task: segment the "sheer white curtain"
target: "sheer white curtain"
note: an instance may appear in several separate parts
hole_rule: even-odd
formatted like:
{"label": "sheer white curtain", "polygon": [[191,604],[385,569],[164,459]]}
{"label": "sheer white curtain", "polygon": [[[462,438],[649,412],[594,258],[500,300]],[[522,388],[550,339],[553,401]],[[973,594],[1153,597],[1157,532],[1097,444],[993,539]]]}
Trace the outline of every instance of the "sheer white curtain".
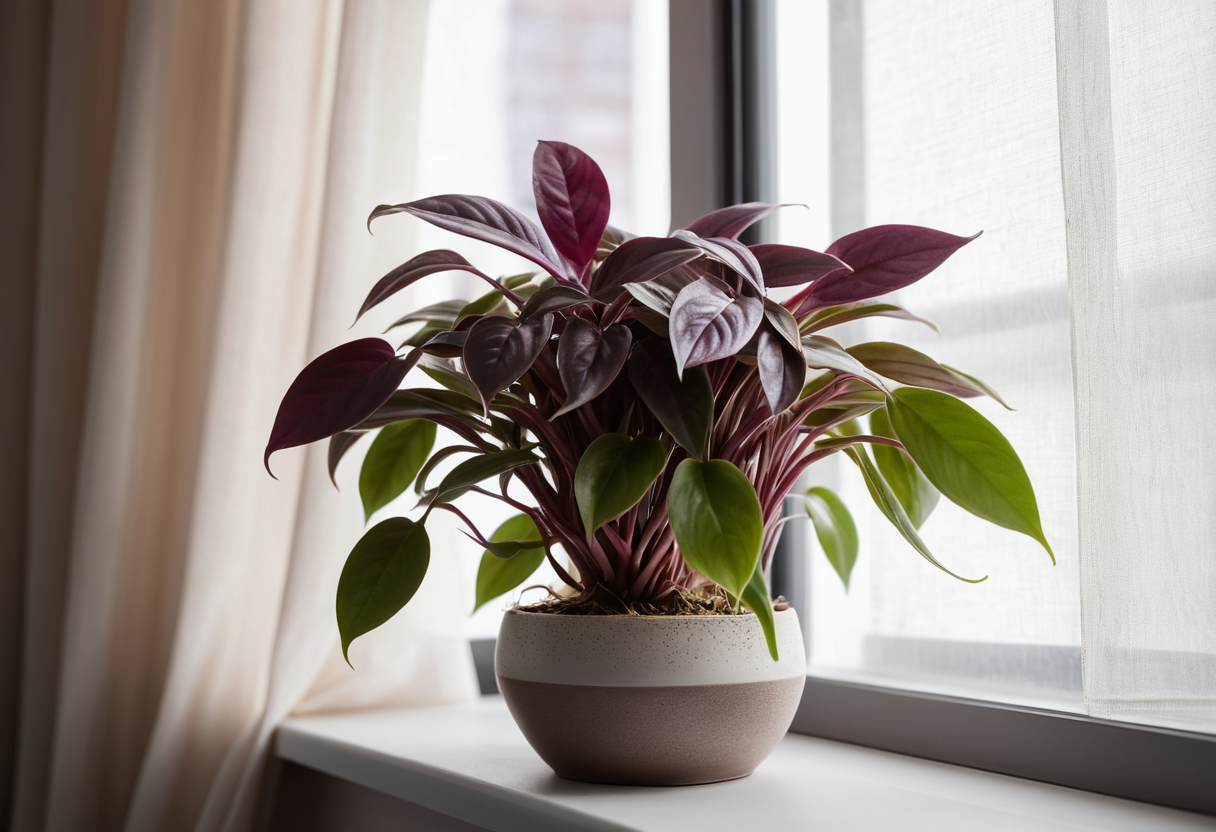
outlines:
{"label": "sheer white curtain", "polygon": [[248,829],[267,790],[273,725],[293,710],[454,701],[476,693],[471,663],[461,632],[463,600],[441,562],[420,591],[415,612],[351,650],[357,673],[342,665],[333,618],[333,591],[346,553],[361,532],[354,457],[340,472],[340,495],[327,483],[323,447],[276,456],[277,483],[262,470],[261,454],[280,396],[305,361],[347,339],[376,333],[388,322],[383,315],[347,330],[366,288],[383,272],[416,253],[411,228],[368,236],[363,221],[373,204],[416,198],[417,136],[427,0],[223,0],[143,0],[109,4],[51,3],[44,18],[48,73],[41,155],[27,161],[43,168],[32,204],[43,206],[30,238],[31,268],[13,276],[32,293],[31,357],[29,482],[22,563],[23,659],[13,828],[62,830]]}
{"label": "sheer white curtain", "polygon": [[[983,401],[974,403],[1008,435],[1029,469],[1059,564],[1053,569],[1033,545],[943,504],[922,531],[939,556],[965,575],[991,575],[981,586],[959,585],[919,562],[874,511],[858,511],[865,544],[850,597],[815,553],[812,659],[820,672],[866,672],[909,684],[937,684],[1015,702],[1033,692],[1039,702],[1108,717],[1216,731],[1216,361],[1216,7],[1204,0],[1083,0],[947,3],[930,0],[835,0],[783,7],[831,33],[827,57],[791,60],[783,102],[830,87],[832,116],[819,166],[783,161],[782,201],[807,201],[796,189],[824,185],[831,160],[831,236],[881,222],[909,222],[961,233],[986,232],[936,273],[895,300],[941,325],[941,337],[903,321],[867,324],[846,333],[848,342],[897,338],[994,384],[1017,412]],[[869,503],[852,471],[827,471],[855,507]],[[787,240],[814,245],[816,228],[805,220],[786,224]]]}

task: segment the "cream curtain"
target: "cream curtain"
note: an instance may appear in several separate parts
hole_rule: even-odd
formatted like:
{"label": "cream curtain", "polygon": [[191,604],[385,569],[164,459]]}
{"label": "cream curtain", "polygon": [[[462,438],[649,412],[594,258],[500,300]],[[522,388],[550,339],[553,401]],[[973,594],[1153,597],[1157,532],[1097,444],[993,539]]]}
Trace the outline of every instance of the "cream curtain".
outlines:
{"label": "cream curtain", "polygon": [[[11,816],[15,830],[248,829],[273,784],[269,747],[274,724],[292,710],[453,701],[475,693],[472,669],[455,616],[408,616],[352,655],[359,673],[341,669],[332,622],[332,594],[343,557],[363,525],[348,462],[335,495],[324,473],[324,448],[280,454],[275,482],[261,468],[261,451],[281,393],[305,361],[344,340],[378,332],[382,318],[346,330],[371,279],[414,253],[409,225],[369,237],[362,224],[370,205],[414,196],[418,115],[427,13],[426,0],[135,0],[107,3],[64,0],[44,6],[9,4],[5,29],[38,96],[23,99],[5,77],[5,104],[21,105],[20,166],[4,153],[6,235],[5,338],[15,341],[4,371],[21,394],[5,402],[5,488],[25,499],[5,525],[5,611],[21,610],[21,641],[19,696],[5,688],[5,728],[17,725]],[[440,569],[426,584],[421,610],[454,607],[461,597]],[[16,669],[18,655],[7,642],[0,658]]]}

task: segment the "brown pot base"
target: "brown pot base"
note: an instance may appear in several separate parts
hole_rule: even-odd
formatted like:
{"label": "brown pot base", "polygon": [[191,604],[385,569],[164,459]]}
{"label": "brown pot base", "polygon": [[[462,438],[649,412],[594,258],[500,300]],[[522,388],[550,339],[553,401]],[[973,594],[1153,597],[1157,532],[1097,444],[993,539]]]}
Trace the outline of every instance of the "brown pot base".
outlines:
{"label": "brown pot base", "polygon": [[499,687],[514,718],[534,750],[561,778],[611,784],[667,786],[713,783],[748,776],[785,734],[802,692],[805,677],[732,684],[681,686],[643,686],[635,687],[553,684],[498,677]]}

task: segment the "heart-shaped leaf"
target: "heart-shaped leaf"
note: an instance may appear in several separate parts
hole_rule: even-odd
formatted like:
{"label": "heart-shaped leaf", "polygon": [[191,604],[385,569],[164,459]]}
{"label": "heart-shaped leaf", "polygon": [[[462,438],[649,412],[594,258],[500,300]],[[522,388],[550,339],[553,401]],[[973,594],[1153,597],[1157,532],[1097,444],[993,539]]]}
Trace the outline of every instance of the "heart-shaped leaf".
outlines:
{"label": "heart-shaped leaf", "polygon": [[348,649],[354,639],[378,627],[390,619],[414,596],[424,577],[429,564],[430,547],[429,538],[423,525],[405,518],[395,517],[383,521],[367,531],[351,552],[341,573],[337,590],[336,611],[344,658],[349,662]]}
{"label": "heart-shaped leaf", "polygon": [[528,321],[499,317],[485,317],[473,325],[465,342],[463,354],[465,371],[478,391],[485,409],[494,396],[520,378],[532,365],[550,337],[553,319],[547,314]]}
{"label": "heart-shaped leaf", "polygon": [[392,423],[381,429],[364,459],[360,474],[359,487],[366,519],[400,495],[409,487],[430,453],[436,436],[436,425],[430,421],[418,419]]}
{"label": "heart-shaped leaf", "polygon": [[592,259],[606,227],[610,211],[610,198],[608,186],[602,170],[588,155],[571,145],[561,142],[539,141],[533,157],[533,188],[538,215],[553,245],[572,267],[574,274],[579,275]]}
{"label": "heart-shaped leaf", "polygon": [[702,237],[737,238],[740,233],[759,220],[780,208],[790,206],[755,202],[749,202],[736,205],[714,211],[704,215],[691,223],[686,229]]}
{"label": "heart-shaped leaf", "polygon": [[505,521],[490,537],[492,543],[535,541],[537,545],[529,548],[518,547],[515,555],[505,558],[488,549],[483,554],[476,581],[476,596],[474,612],[488,602],[512,590],[530,577],[545,559],[545,552],[541,543],[542,537],[533,520],[525,514],[519,514]]}
{"label": "heart-shaped leaf", "polygon": [[367,338],[344,344],[319,356],[306,366],[289,387],[280,405],[264,455],[264,463],[268,472],[270,455],[279,450],[311,443],[356,426],[373,413],[389,398],[421,355],[417,349],[401,358],[388,343],[379,338]]}
{"label": "heart-shaped leaf", "polygon": [[682,556],[689,565],[736,597],[741,596],[758,564],[763,531],[761,508],[754,487],[744,474],[730,462],[720,459],[703,462],[687,458],[677,466],[668,494],[667,502],[670,521]]}
{"label": "heart-shaped leaf", "polygon": [[641,237],[624,242],[609,255],[592,276],[591,283],[592,295],[607,297],[612,291],[629,283],[645,283],[703,256],[702,250],[682,240],[669,237]]}
{"label": "heart-shaped leaf", "polygon": [[891,392],[887,407],[894,432],[925,475],[947,498],[974,514],[997,525],[1025,534],[1039,542],[1054,560],[1054,555],[1042,531],[1040,516],[1032,485],[1021,461],[1013,447],[994,425],[972,408],[952,396],[934,390],[906,387]]}
{"label": "heart-shaped leaf", "polygon": [[843,501],[831,490],[821,487],[814,487],[806,491],[805,506],[828,561],[841,579],[847,592],[852,569],[857,559],[859,547],[858,533],[852,517]]}
{"label": "heart-shaped leaf", "polygon": [[579,289],[562,285],[555,285],[540,290],[529,299],[520,314],[520,319],[526,321],[545,314],[570,308],[590,301],[589,297]]}
{"label": "heart-shaped leaf", "polygon": [[[905,510],[914,527],[919,529],[928,518],[939,501],[940,494],[924,475],[909,455],[902,449],[875,443],[872,448],[878,469]],[[896,438],[884,408],[873,411],[869,416],[871,434],[878,436]]]}
{"label": "heart-shaped leaf", "polygon": [[835,256],[795,246],[778,244],[761,244],[748,247],[761,267],[764,284],[769,287],[787,287],[808,283],[839,269],[849,269],[846,265]]}
{"label": "heart-shaped leaf", "polygon": [[335,476],[338,465],[345,454],[364,434],[363,432],[343,431],[332,436],[327,450],[327,466],[331,481],[337,489]]}
{"label": "heart-shaped leaf", "polygon": [[574,483],[575,495],[589,545],[599,527],[634,507],[664,470],[668,453],[664,444],[654,438],[642,436],[634,438],[618,433],[600,435],[587,447],[577,466]]}
{"label": "heart-shaped leaf", "polygon": [[554,414],[554,418],[574,410],[602,393],[615,379],[627,359],[632,341],[632,333],[626,325],[614,324],[603,330],[596,324],[581,318],[570,318],[559,339],[557,359],[559,374],[567,397],[561,408]]}
{"label": "heart-shaped leaf", "polygon": [[476,275],[497,287],[497,282],[477,269],[458,253],[448,250],[435,250],[422,253],[391,271],[378,281],[368,295],[358,313],[356,321],[368,311],[389,297],[422,278],[436,273],[448,271],[465,271]]}
{"label": "heart-shaped leaf", "polygon": [[[896,304],[856,302],[856,303],[821,308],[809,316],[802,326],[803,331],[810,332],[864,318],[875,316],[889,317],[922,323],[938,332],[936,325],[909,312]],[[801,317],[805,312],[799,311],[799,306],[792,306],[795,316]],[[811,302],[809,309],[815,305]]]}
{"label": "heart-shaped leaf", "polygon": [[812,286],[808,296],[815,308],[853,302],[879,296],[911,285],[935,269],[952,254],[975,237],[962,237],[923,227],[907,225],[880,225],[849,234],[833,243],[826,251],[849,265],[855,271],[851,273],[842,270],[823,277]]}
{"label": "heart-shaped leaf", "polygon": [[684,286],[672,306],[669,321],[672,348],[678,372],[682,374],[684,369],[735,355],[753,337],[764,315],[763,303],[759,297],[742,293],[733,298],[719,288],[709,279],[702,279]]}
{"label": "heart-shaped leaf", "polygon": [[862,447],[857,444],[843,448],[843,452],[858,465],[873,501],[892,524],[922,557],[944,572],[959,580],[970,583],[978,583],[986,580],[987,576],[977,579],[968,579],[954,573],[938,561],[923,541],[893,492]]}
{"label": "heart-shaped leaf", "polygon": [[778,648],[776,639],[774,613],[767,585],[764,579],[762,564],[759,560],[752,576],[742,595],[742,601],[757,617],[761,625],[771,657],[775,661],[779,660]]}
{"label": "heart-shaped leaf", "polygon": [[714,397],[707,373],[703,367],[689,368],[681,379],[676,372],[675,361],[666,340],[652,337],[643,340],[636,345],[628,362],[629,379],[643,401],[675,441],[696,458],[705,460],[709,451],[709,441],[713,426]]}
{"label": "heart-shaped leaf", "polygon": [[744,245],[733,239],[722,237],[704,238],[686,230],[678,230],[672,236],[676,239],[683,241],[700,249],[710,258],[725,266],[744,278],[762,295],[764,289],[764,281],[760,266],[754,254]]}
{"label": "heart-shaped leaf", "polygon": [[433,502],[449,502],[464,494],[472,487],[485,480],[524,466],[534,464],[539,461],[538,457],[529,450],[505,450],[482,454],[463,461],[452,469],[443,479],[435,491]]}
{"label": "heart-shaped leaf", "polygon": [[900,383],[938,390],[961,398],[974,397],[989,394],[1003,405],[1007,406],[989,387],[973,383],[969,377],[945,367],[923,353],[901,344],[890,342],[869,342],[849,347],[846,351],[876,373]]}
{"label": "heart-shaped leaf", "polygon": [[567,279],[572,277],[568,266],[559,265],[560,259],[542,230],[521,213],[499,202],[485,197],[466,195],[441,195],[398,205],[380,205],[369,216],[368,223],[379,217],[391,214],[405,212],[452,232],[483,241],[520,255],[553,275]]}

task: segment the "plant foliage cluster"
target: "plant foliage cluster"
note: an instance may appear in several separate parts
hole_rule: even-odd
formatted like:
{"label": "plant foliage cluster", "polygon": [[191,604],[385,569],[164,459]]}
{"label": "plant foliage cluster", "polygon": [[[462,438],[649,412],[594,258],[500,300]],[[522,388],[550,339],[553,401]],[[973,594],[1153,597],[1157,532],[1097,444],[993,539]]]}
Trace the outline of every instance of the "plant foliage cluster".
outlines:
{"label": "plant foliage cluster", "polygon": [[[541,142],[535,152],[533,182],[540,227],[516,210],[488,198],[452,194],[375,208],[368,221],[401,212],[518,254],[535,265],[534,272],[496,280],[449,249],[421,253],[377,281],[359,312],[360,316],[420,279],[441,272],[467,272],[487,282],[492,291],[471,302],[452,300],[408,312],[389,329],[415,327],[399,348],[379,338],[358,339],[323,354],[303,369],[283,398],[266,451],[266,465],[274,451],[329,438],[330,477],[345,452],[364,435],[379,430],[363,462],[359,485],[368,517],[413,485],[424,511],[418,520],[394,516],[369,529],[350,554],[338,585],[337,614],[343,646],[386,621],[414,596],[431,557],[425,522],[435,510],[454,513],[486,550],[477,582],[478,605],[519,585],[546,559],[580,600],[663,607],[664,600],[721,587],[734,607],[756,612],[775,656],[771,604],[764,576],[783,524],[782,503],[809,465],[840,452],[857,464],[875,503],[918,553],[944,570],[917,533],[941,495],[990,522],[1029,535],[1048,549],[1031,484],[1014,450],[994,426],[959,398],[997,394],[979,380],[898,343],[872,342],[845,348],[823,331],[870,315],[922,320],[879,297],[920,280],[971,239],[907,224],[878,226],[847,235],[822,252],[780,244],[743,245],[739,233],[780,206],[750,203],[715,211],[666,237],[633,237],[608,225],[610,198],[604,175],[592,158],[566,143]],[[807,509],[828,557],[846,585],[857,551],[857,531],[843,502],[827,489],[807,492]],[[501,500],[520,512],[486,537],[455,503],[470,492]],[[399,389],[415,367],[439,385]],[[507,493],[510,480],[519,480],[533,499],[524,503]],[[776,287],[802,287],[781,304],[767,296]],[[434,450],[437,425],[460,439]],[[553,554],[560,545],[573,569]]]}

